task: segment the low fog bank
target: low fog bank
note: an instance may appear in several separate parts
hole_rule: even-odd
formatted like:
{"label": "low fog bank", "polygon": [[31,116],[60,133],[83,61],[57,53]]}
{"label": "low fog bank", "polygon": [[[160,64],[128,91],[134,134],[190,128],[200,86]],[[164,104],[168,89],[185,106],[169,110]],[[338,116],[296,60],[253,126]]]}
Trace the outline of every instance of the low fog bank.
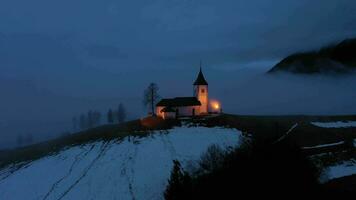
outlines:
{"label": "low fog bank", "polygon": [[[143,91],[152,80],[160,86],[159,94],[164,98],[179,96],[191,96],[193,92],[192,85],[198,71],[198,66],[178,66],[170,68],[138,69],[120,74],[116,76],[103,74],[91,83],[78,86],[75,81],[55,82],[40,82],[7,78],[0,78],[0,88],[2,95],[0,107],[0,148],[9,148],[18,146],[18,135],[22,136],[24,140],[30,135],[33,143],[50,139],[73,132],[72,117],[78,117],[82,113],[86,114],[90,110],[96,110],[102,113],[101,125],[107,122],[106,115],[109,108],[117,109],[120,102],[124,104],[128,114],[127,119],[136,119],[146,115],[146,111],[142,104]],[[298,114],[315,115],[325,115],[356,114],[355,93],[356,76],[307,76],[284,74],[268,75],[264,73],[269,69],[258,67],[228,68],[220,68],[216,66],[207,66],[202,69],[209,84],[209,95],[211,99],[219,100],[222,104],[224,112],[228,113],[246,115],[294,115]],[[146,75],[137,78],[138,73]]]}
{"label": "low fog bank", "polygon": [[309,115],[335,115],[356,114],[356,93],[355,89],[356,83],[356,76],[352,75],[342,76],[338,75],[334,76],[328,75],[294,75],[286,73],[273,74],[275,75],[265,74],[258,74],[250,78],[243,83],[223,89],[224,93],[219,93],[219,95],[224,95],[224,105],[226,111],[237,114],[254,115],[298,115],[302,114]]}
{"label": "low fog bank", "polygon": [[[142,110],[139,98],[132,95],[126,96],[119,92],[116,88],[111,90],[111,95],[102,94],[94,91],[88,92],[83,92],[83,90],[90,90],[90,86],[83,87],[75,92],[76,89],[68,90],[73,82],[61,82],[63,91],[56,90],[48,83],[36,84],[36,81],[30,80],[13,79],[0,77],[0,91],[1,95],[0,104],[0,148],[10,148],[18,146],[27,145],[51,139],[75,132],[78,132],[79,120],[81,114],[87,115],[89,110],[96,111],[100,111],[102,115],[100,124],[107,124],[106,115],[109,109],[118,109],[119,103],[123,103],[127,111],[127,120],[139,117],[138,113],[131,110]],[[77,121],[77,128],[73,128],[73,121],[74,116]],[[77,93],[76,97],[71,93]],[[138,109],[135,106],[139,104]]]}

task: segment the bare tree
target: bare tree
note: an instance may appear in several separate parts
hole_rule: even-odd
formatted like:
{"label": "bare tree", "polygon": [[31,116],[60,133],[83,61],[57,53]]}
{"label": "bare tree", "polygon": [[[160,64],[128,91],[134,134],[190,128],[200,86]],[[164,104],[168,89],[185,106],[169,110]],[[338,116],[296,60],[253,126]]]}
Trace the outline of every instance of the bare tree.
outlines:
{"label": "bare tree", "polygon": [[154,115],[155,115],[154,109],[155,105],[158,101],[160,98],[159,94],[158,93],[159,87],[154,83],[150,83],[150,84],[146,89],[144,92],[144,97],[143,102],[144,106],[149,108],[150,110],[151,108],[151,114]]}
{"label": "bare tree", "polygon": [[73,117],[72,119],[73,127],[73,131],[77,131],[78,127],[78,121],[77,117]]}
{"label": "bare tree", "polygon": [[24,140],[21,134],[17,136],[17,145],[20,146],[23,144],[23,140]]}
{"label": "bare tree", "polygon": [[89,110],[87,116],[87,122],[88,128],[93,128],[94,126],[94,122],[95,124],[94,120],[94,116],[93,111]]}
{"label": "bare tree", "polygon": [[101,123],[101,113],[98,111],[94,111],[93,114],[93,118],[94,126],[99,126]]}
{"label": "bare tree", "polygon": [[28,133],[25,139],[25,143],[28,144],[34,143],[33,142],[33,135],[30,133],[29,135]]}
{"label": "bare tree", "polygon": [[118,121],[118,123],[123,123],[125,121],[126,117],[126,110],[123,104],[121,103],[120,102],[118,109],[117,115]]}
{"label": "bare tree", "polygon": [[86,116],[83,114],[81,114],[80,117],[80,129],[83,130],[87,128],[87,123]]}
{"label": "bare tree", "polygon": [[107,120],[109,124],[110,122],[110,124],[114,122],[113,119],[113,113],[111,109],[110,108],[107,114]]}

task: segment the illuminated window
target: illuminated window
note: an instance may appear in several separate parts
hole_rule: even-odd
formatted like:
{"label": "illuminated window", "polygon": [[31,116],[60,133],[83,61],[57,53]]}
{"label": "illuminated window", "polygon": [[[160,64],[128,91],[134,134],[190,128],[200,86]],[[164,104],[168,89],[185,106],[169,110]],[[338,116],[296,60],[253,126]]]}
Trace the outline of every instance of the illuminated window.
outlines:
{"label": "illuminated window", "polygon": [[203,89],[201,89],[201,93],[205,93],[205,90]]}

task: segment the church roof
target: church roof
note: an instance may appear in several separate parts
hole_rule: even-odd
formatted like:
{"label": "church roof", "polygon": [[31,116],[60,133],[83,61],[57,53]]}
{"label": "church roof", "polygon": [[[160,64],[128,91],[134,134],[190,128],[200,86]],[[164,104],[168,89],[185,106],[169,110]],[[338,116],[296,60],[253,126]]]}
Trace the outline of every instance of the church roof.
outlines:
{"label": "church roof", "polygon": [[208,85],[207,81],[206,81],[202,72],[201,67],[198,75],[198,76],[193,85]]}
{"label": "church roof", "polygon": [[165,106],[174,107],[191,106],[200,106],[201,104],[201,102],[195,97],[175,97],[177,98],[167,99],[163,99],[156,104],[156,106]]}
{"label": "church roof", "polygon": [[177,111],[172,108],[173,107],[168,106],[164,108],[159,112],[175,112]]}

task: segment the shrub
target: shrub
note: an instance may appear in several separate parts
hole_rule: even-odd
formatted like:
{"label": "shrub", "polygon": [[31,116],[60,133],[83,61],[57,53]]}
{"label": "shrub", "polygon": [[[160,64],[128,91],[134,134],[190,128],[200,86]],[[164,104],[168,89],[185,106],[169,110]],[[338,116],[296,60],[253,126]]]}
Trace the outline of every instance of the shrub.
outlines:
{"label": "shrub", "polygon": [[[170,182],[165,193],[166,199],[234,199],[243,195],[265,195],[269,194],[276,196],[287,193],[289,195],[305,196],[321,191],[318,180],[320,172],[301,152],[299,148],[286,142],[281,143],[264,145],[264,144],[251,143],[243,146],[230,152],[224,152],[219,148],[215,146],[209,148],[208,152],[203,155],[200,164],[201,169],[200,173],[190,174],[185,172],[180,175],[184,174],[186,181],[178,181]],[[171,175],[178,174],[175,166]],[[172,190],[172,187],[179,189]]]}

